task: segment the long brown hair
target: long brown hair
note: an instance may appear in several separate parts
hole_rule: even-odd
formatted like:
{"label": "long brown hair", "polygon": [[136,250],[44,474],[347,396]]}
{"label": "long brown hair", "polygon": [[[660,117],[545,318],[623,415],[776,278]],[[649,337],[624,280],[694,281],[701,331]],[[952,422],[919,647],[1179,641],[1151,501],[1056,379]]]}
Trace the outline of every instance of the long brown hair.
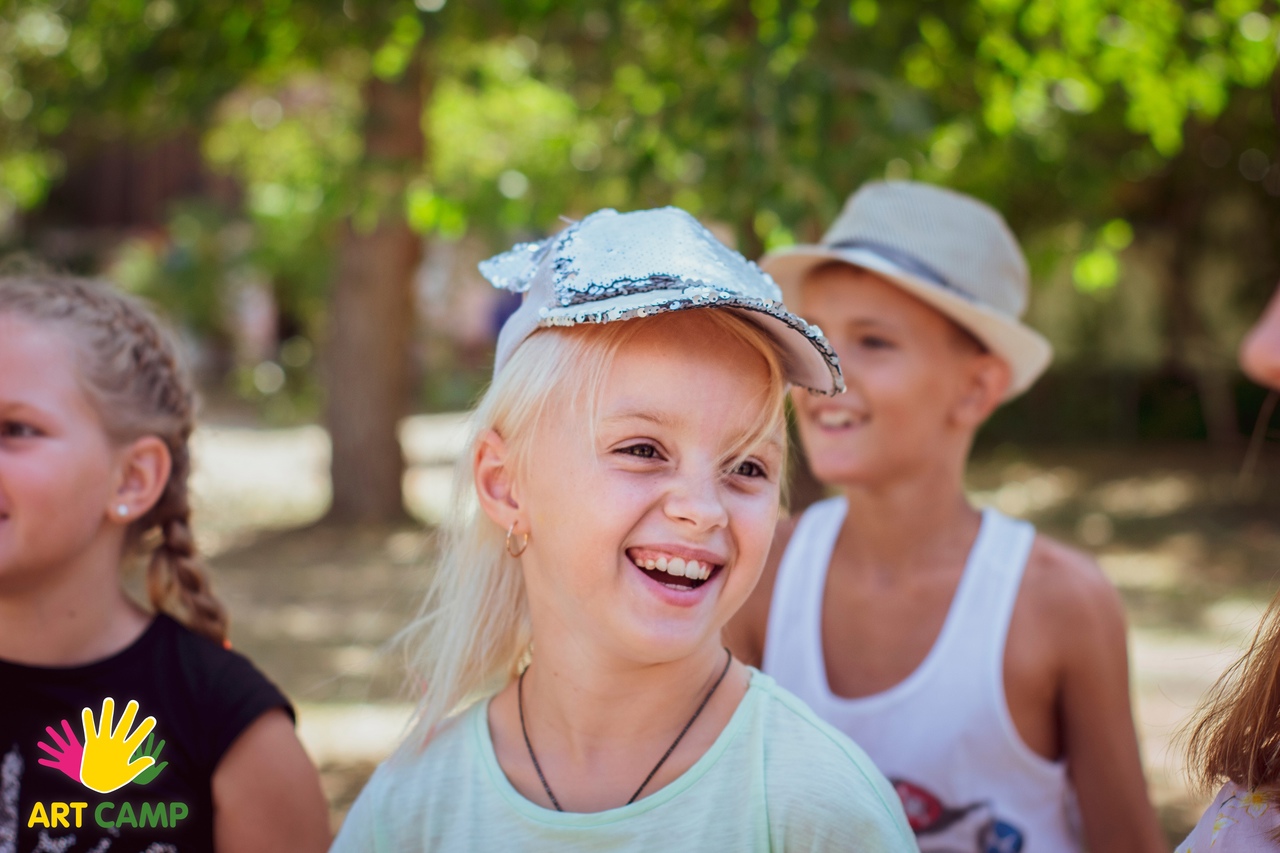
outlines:
{"label": "long brown hair", "polygon": [[194,392],[173,343],[155,316],[142,304],[105,283],[70,276],[34,273],[0,276],[0,312],[63,331],[76,346],[80,380],[112,441],[122,445],[152,434],[164,441],[172,461],[172,470],[160,499],[146,514],[131,525],[127,538],[130,547],[140,547],[155,530],[159,535],[147,568],[147,594],[156,610],[168,613],[195,631],[224,643],[228,621],[223,606],[213,595],[198,556],[190,526],[188,479],[190,470],[189,439],[194,426]]}
{"label": "long brown hair", "polygon": [[[1182,733],[1188,738],[1188,760],[1193,781],[1207,790],[1227,779],[1249,790],[1280,784],[1280,592],[1277,592],[1265,611],[1247,652],[1226,670],[1207,694],[1196,714]],[[1272,108],[1276,122],[1280,126],[1280,68],[1272,77]],[[1280,828],[1272,834],[1273,840],[1280,841]]]}
{"label": "long brown hair", "polygon": [[1228,779],[1248,790],[1280,784],[1280,593],[1276,593],[1262,618],[1248,650],[1218,680],[1204,698],[1196,715],[1187,727],[1189,765],[1193,780],[1207,790]]}

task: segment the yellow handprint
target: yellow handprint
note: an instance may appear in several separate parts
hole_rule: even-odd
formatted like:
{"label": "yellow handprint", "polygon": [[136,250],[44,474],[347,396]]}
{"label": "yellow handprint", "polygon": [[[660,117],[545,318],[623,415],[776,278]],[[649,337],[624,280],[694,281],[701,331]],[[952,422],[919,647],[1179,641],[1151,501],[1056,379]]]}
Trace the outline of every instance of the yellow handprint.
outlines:
{"label": "yellow handprint", "polygon": [[128,702],[118,726],[112,731],[114,712],[114,700],[108,697],[103,700],[99,727],[95,728],[91,708],[82,709],[82,721],[85,740],[80,777],[82,784],[98,793],[109,793],[126,785],[154,764],[154,758],[142,757],[131,762],[130,758],[157,723],[153,716],[146,717],[130,735],[129,731],[139,710],[139,704],[135,699]]}

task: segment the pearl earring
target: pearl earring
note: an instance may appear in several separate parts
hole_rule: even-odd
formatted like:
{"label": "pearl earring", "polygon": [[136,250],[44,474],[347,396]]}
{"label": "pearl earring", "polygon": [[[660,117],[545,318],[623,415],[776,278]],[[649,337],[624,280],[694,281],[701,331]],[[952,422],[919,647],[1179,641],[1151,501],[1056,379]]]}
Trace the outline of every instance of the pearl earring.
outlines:
{"label": "pearl earring", "polygon": [[119,504],[116,509],[117,515],[122,518],[129,516],[129,509],[127,505]]}

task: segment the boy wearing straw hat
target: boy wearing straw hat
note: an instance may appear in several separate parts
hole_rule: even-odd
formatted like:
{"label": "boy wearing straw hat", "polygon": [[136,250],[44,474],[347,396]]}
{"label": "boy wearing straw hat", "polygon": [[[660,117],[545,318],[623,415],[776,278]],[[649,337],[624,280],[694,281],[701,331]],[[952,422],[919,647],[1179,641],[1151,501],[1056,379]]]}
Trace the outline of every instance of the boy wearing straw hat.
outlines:
{"label": "boy wearing straw hat", "polygon": [[1125,623],[1120,598],[1090,557],[1036,533],[1030,524],[969,505],[964,488],[965,466],[975,433],[997,406],[1031,386],[1052,358],[1048,341],[1019,321],[1027,298],[1027,266],[1016,241],[998,212],[970,197],[921,183],[870,183],[854,194],[821,243],[769,254],[762,262],[800,312],[826,332],[844,367],[849,391],[835,398],[793,392],[799,431],[815,476],[840,493],[781,525],[762,581],[724,634],[732,650],[809,703],[818,715],[857,740],[896,786],[923,851],[1044,853],[1167,850],[1146,792],[1130,708]]}

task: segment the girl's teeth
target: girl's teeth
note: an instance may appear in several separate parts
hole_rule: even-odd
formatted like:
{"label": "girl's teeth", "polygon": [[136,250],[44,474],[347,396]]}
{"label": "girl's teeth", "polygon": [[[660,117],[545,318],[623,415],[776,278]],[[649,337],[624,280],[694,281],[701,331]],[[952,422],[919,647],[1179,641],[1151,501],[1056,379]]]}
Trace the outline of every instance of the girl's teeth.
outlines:
{"label": "girl's teeth", "polygon": [[836,428],[852,425],[853,419],[849,412],[839,411],[825,410],[819,413],[819,422],[822,426]]}
{"label": "girl's teeth", "polygon": [[655,559],[651,558],[642,560],[637,564],[648,571],[661,571],[676,577],[685,577],[696,580],[706,580],[711,572],[711,566],[696,560],[685,560],[681,558],[668,558],[664,556]]}

